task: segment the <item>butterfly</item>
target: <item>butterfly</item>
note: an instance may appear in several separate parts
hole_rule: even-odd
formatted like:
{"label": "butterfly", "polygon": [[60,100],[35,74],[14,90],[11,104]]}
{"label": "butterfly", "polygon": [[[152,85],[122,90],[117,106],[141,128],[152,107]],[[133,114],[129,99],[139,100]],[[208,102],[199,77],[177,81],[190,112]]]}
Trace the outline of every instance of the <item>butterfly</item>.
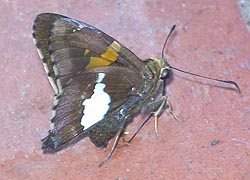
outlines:
{"label": "butterfly", "polygon": [[[34,22],[33,29],[33,35],[39,54],[41,58],[50,83],[55,93],[54,98],[53,114],[51,118],[51,128],[47,137],[42,139],[42,149],[46,152],[59,151],[69,144],[76,142],[80,139],[88,136],[93,144],[98,147],[103,148],[107,146],[110,139],[115,138],[111,151],[101,165],[105,163],[111,156],[115,149],[119,140],[123,134],[127,125],[132,122],[133,117],[142,112],[147,112],[149,115],[139,128],[138,131],[150,117],[154,115],[156,123],[164,107],[168,106],[171,114],[177,119],[167,98],[164,93],[165,80],[169,77],[172,67],[162,58],[151,58],[143,61],[127,48],[113,38],[96,28],[90,25],[62,15],[51,13],[38,14]],[[157,136],[158,131],[156,127]]]}
{"label": "butterfly", "polygon": [[33,29],[33,36],[51,85],[55,91],[53,111],[53,115],[51,119],[51,129],[47,137],[42,139],[42,149],[45,151],[56,151],[61,149],[67,144],[79,138],[88,136],[94,145],[102,148],[106,147],[110,139],[116,137],[112,150],[114,150],[127,125],[131,122],[134,116],[141,112],[148,112],[153,114],[158,117],[167,101],[167,97],[159,94],[159,90],[163,85],[164,79],[168,77],[171,68],[162,58],[156,59],[148,59],[143,61],[127,48],[119,42],[105,33],[90,25],[58,14],[48,13],[38,14],[34,22]]}

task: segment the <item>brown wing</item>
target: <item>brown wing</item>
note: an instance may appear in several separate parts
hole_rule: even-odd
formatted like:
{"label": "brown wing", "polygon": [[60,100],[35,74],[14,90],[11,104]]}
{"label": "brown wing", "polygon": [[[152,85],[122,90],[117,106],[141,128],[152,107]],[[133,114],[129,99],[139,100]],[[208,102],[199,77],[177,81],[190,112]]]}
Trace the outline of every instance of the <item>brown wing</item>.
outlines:
{"label": "brown wing", "polygon": [[[132,97],[133,99],[133,89],[139,89],[143,82],[142,78],[135,72],[123,67],[104,67],[106,68],[99,67],[85,72],[72,79],[61,95],[57,97],[58,102],[54,109],[54,116],[51,120],[52,124],[52,128],[47,137],[43,139],[43,149],[50,150],[60,150],[63,145],[69,142],[82,135],[90,130],[96,126],[94,125],[104,120],[110,116],[108,115],[112,113],[116,110]],[[82,104],[88,99],[91,99],[96,89],[96,84],[98,84],[98,76],[99,72],[105,74],[105,77],[102,83],[106,86],[104,90],[110,98],[110,102],[108,105],[108,110],[103,114],[103,118],[97,122],[91,122],[95,120],[91,118],[87,119],[88,123],[94,126],[89,128],[85,129],[81,121],[82,121],[83,116],[89,114],[84,111],[87,106]],[[94,100],[95,107],[91,110],[95,113],[99,108],[102,109],[103,107],[101,98]],[[138,99],[137,95],[134,96]],[[102,140],[106,142],[106,139]]]}
{"label": "brown wing", "polygon": [[34,31],[33,36],[37,45],[40,55],[44,63],[45,70],[48,74],[50,82],[57,95],[61,93],[63,88],[67,85],[68,81],[79,73],[92,68],[110,66],[124,66],[134,70],[140,70],[144,68],[144,63],[130,51],[113,38],[92,26],[87,24],[61,15],[48,13],[38,15],[34,23],[33,29]]}

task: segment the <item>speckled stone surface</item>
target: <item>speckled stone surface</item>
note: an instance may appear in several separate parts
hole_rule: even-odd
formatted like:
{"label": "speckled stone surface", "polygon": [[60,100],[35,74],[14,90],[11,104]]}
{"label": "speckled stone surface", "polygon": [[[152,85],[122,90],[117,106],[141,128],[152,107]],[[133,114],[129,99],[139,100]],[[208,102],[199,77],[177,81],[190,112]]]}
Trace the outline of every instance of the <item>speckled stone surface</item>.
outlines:
{"label": "speckled stone surface", "polygon": [[[0,132],[0,179],[6,180],[23,179],[72,179],[76,180],[89,179],[129,180],[144,179],[193,179],[197,180],[212,179],[228,180],[235,179],[250,179],[250,86],[249,82],[250,72],[250,35],[242,18],[236,1],[228,0],[214,1],[210,0],[202,1],[156,1],[151,0],[125,1],[68,1],[64,0],[46,1],[13,1],[1,0],[0,5],[1,18],[0,25],[0,78],[0,115],[1,119]],[[159,130],[165,140],[164,144],[155,136],[153,119],[142,129],[131,145],[117,148],[110,161],[101,168],[97,166],[105,157],[110,150],[112,141],[106,150],[96,149],[87,138],[68,148],[55,154],[42,154],[40,139],[47,135],[53,100],[53,92],[50,86],[32,39],[32,26],[35,15],[44,12],[56,12],[89,23],[102,30],[121,42],[143,59],[154,56],[160,56],[165,37],[173,24],[177,25],[176,32],[167,46],[168,62],[173,66],[189,71],[218,78],[233,80],[237,82],[242,90],[241,95],[233,90],[225,89],[220,86],[228,86],[175,72],[172,80],[166,88],[168,97],[181,121],[177,122],[166,110],[161,116]],[[129,133],[134,132],[145,116],[140,114],[128,128]]]}

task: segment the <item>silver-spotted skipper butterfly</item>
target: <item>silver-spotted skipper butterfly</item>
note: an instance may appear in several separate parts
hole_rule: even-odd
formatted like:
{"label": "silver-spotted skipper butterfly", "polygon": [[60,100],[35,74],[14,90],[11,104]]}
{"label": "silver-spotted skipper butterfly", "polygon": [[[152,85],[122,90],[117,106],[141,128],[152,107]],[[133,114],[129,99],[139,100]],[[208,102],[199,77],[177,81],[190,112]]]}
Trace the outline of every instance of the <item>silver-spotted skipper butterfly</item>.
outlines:
{"label": "silver-spotted skipper butterfly", "polygon": [[[170,112],[174,115],[169,102],[164,94],[164,81],[168,76],[171,70],[174,69],[185,72],[171,66],[162,58],[148,59],[143,61],[119,42],[103,32],[90,25],[58,14],[46,13],[37,16],[35,20],[33,28],[34,32],[33,34],[39,54],[42,60],[50,82],[55,92],[53,111],[53,115],[51,119],[51,129],[48,136],[42,139],[42,149],[46,152],[55,152],[61,149],[66,145],[70,143],[75,142],[86,136],[98,147],[106,147],[110,139],[115,138],[112,150],[101,164],[105,163],[111,156],[114,151],[119,139],[125,130],[126,125],[130,123],[135,115],[141,112],[148,112],[149,116],[138,129],[137,133],[148,120],[151,116],[155,117],[156,122],[162,110],[166,104],[169,106]],[[238,88],[236,82],[213,79],[219,81],[233,84]]]}

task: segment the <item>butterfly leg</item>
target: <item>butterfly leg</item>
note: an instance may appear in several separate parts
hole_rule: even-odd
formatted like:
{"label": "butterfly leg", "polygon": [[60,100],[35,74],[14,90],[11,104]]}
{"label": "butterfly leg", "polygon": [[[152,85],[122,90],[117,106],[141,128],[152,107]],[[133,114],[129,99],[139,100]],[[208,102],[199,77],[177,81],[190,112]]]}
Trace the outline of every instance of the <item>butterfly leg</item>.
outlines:
{"label": "butterfly leg", "polygon": [[154,125],[155,131],[157,136],[160,141],[165,142],[165,141],[160,135],[158,129],[158,119],[160,118],[158,118],[160,115],[162,111],[162,110],[166,104],[167,102],[167,98],[166,96],[162,96],[160,100],[162,102],[158,109],[157,108],[157,112],[156,110],[153,115],[154,115],[155,121]]}
{"label": "butterfly leg", "polygon": [[124,140],[124,142],[126,145],[130,145],[131,142],[134,138],[139,132],[141,129],[146,123],[147,121],[148,123],[148,120],[152,117],[153,113],[150,113],[143,121],[139,127],[138,126],[137,130],[133,135],[128,141]]}
{"label": "butterfly leg", "polygon": [[118,131],[115,137],[115,139],[112,147],[110,152],[109,153],[106,157],[105,160],[100,163],[99,166],[100,167],[106,163],[110,158],[114,152],[117,146],[118,142],[124,131],[125,121],[124,121],[123,125],[121,127]]}
{"label": "butterfly leg", "polygon": [[162,110],[166,103],[166,99],[168,99],[164,96],[163,96],[158,99],[154,100],[153,100],[148,103],[144,106],[142,111],[147,112],[151,112],[143,121],[139,127],[138,126],[137,130],[131,138],[127,141],[124,142],[128,145],[129,145],[134,138],[139,132],[143,126],[147,123],[152,116],[156,117],[155,118],[155,130],[158,137],[161,141],[163,140],[160,136],[158,130],[158,115],[159,117],[162,111]]}
{"label": "butterfly leg", "polygon": [[[157,103],[158,101],[163,102],[162,103],[159,107],[154,113],[155,121],[155,130],[156,134],[159,139],[159,140],[164,142],[164,140],[160,135],[158,129],[158,120],[163,108],[164,108],[166,104],[168,107],[168,109],[171,115],[178,121],[179,121],[179,120],[175,114],[173,110],[173,108],[170,102],[168,101],[167,96],[163,96],[158,100],[157,99]],[[154,103],[153,101],[152,103]]]}
{"label": "butterfly leg", "polygon": [[155,118],[155,126],[154,124],[156,134],[160,141],[164,141],[164,140],[160,135],[158,129],[158,118],[162,112],[162,111],[166,104],[168,106],[170,114],[177,120],[179,121],[179,120],[175,114],[172,107],[171,103],[167,100],[167,96],[161,96],[160,98],[152,101],[146,104],[147,105],[143,107],[143,111],[146,112],[150,112],[151,110],[151,113],[146,117],[138,128],[136,132],[133,135],[128,141],[124,141],[128,146],[134,138],[139,132],[144,125],[148,122],[151,117],[154,116]]}
{"label": "butterfly leg", "polygon": [[[166,103],[168,105],[170,114],[173,116],[176,121],[182,121],[176,116],[176,114],[175,114],[172,106],[169,100],[169,101],[166,99]],[[166,97],[167,98],[167,97]]]}

